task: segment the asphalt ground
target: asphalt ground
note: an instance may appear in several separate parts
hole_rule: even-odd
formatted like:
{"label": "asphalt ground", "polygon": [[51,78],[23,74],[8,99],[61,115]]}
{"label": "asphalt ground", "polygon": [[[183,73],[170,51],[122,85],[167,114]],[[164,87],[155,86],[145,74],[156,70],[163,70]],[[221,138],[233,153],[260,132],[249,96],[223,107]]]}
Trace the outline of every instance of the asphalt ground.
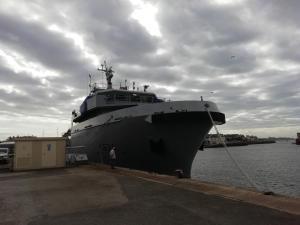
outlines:
{"label": "asphalt ground", "polygon": [[0,162],[0,173],[4,172],[8,172],[10,170],[11,164],[10,162],[6,163],[8,162]]}
{"label": "asphalt ground", "polygon": [[300,216],[269,208],[231,199],[177,187],[137,176],[124,175],[116,170],[105,170],[88,167],[76,167],[78,168],[59,169],[25,172],[0,173],[0,225],[31,224],[47,224],[51,225],[60,224],[66,225],[70,224],[125,225],[139,225],[158,224],[175,225],[180,224],[227,225],[255,225],[300,225]]}

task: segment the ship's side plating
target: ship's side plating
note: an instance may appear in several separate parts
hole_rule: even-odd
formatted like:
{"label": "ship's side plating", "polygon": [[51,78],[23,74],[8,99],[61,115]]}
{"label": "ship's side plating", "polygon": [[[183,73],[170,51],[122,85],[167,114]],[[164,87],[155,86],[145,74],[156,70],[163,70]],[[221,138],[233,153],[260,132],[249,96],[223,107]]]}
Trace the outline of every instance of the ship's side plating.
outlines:
{"label": "ship's side plating", "polygon": [[211,112],[213,118],[216,122],[221,124],[225,122],[225,118],[224,114],[220,113],[216,105],[212,102],[200,101],[174,101],[149,104],[142,104],[105,113],[86,120],[76,125],[72,129],[72,136],[71,140],[72,146],[86,146],[88,153],[89,160],[104,163],[109,163],[108,152],[112,146],[116,146],[117,161],[117,165],[131,168],[168,174],[173,174],[176,169],[181,169],[185,176],[189,177],[192,163],[198,149],[212,126],[208,114],[207,109]]}

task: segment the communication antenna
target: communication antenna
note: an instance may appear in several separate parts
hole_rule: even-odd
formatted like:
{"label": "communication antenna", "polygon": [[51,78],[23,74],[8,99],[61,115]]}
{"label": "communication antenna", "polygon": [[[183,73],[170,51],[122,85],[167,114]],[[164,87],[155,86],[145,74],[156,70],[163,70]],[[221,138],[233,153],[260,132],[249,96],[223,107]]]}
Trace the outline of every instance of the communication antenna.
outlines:
{"label": "communication antenna", "polygon": [[71,130],[73,127],[73,121],[74,119],[77,115],[75,110],[72,111],[71,122]]}
{"label": "communication antenna", "polygon": [[144,88],[144,92],[146,92],[149,87],[149,85],[145,85],[143,86]]}
{"label": "communication antenna", "polygon": [[103,72],[105,72],[107,83],[107,89],[112,89],[112,83],[111,81],[113,76],[114,70],[113,72],[112,67],[111,65],[108,69],[105,59],[103,64],[101,64],[101,68],[96,69]]}
{"label": "communication antenna", "polygon": [[92,76],[93,75],[89,74],[89,84],[90,92],[92,89],[91,78]]}

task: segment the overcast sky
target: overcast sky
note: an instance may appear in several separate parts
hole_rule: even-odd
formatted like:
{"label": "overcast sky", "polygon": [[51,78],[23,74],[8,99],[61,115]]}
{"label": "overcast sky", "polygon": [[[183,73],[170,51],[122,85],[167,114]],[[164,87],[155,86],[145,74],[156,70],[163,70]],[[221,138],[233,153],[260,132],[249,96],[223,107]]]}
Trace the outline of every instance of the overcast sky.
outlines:
{"label": "overcast sky", "polygon": [[219,127],[222,133],[242,133],[264,137],[271,136],[286,136],[295,137],[300,128],[300,1],[294,0],[251,1],[241,0],[201,0],[189,1],[163,0],[159,1],[125,0],[44,1],[40,0],[22,1],[10,1],[0,1],[0,140],[12,135],[23,135],[54,136],[65,131],[70,127],[71,111],[79,107],[88,90],[88,74],[92,73],[96,81],[102,81],[101,75],[96,69],[105,58],[113,67],[116,72],[113,81],[116,86],[126,79],[130,82],[135,81],[139,85],[150,84],[149,90],[172,100],[200,100],[200,96],[217,103],[220,110],[226,114],[227,124]]}

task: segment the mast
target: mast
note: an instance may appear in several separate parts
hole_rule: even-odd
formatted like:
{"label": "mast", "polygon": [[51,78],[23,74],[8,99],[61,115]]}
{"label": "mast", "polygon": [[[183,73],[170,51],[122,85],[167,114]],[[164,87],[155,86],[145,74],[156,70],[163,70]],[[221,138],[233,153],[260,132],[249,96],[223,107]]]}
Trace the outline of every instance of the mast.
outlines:
{"label": "mast", "polygon": [[93,75],[89,74],[89,88],[91,93],[92,88],[91,77]]}
{"label": "mast", "polygon": [[98,70],[104,72],[106,76],[107,85],[107,89],[112,89],[112,82],[111,82],[113,75],[114,71],[112,70],[112,66],[110,66],[108,67],[106,63],[106,61],[104,61],[104,64],[101,64],[101,68],[98,68]]}

